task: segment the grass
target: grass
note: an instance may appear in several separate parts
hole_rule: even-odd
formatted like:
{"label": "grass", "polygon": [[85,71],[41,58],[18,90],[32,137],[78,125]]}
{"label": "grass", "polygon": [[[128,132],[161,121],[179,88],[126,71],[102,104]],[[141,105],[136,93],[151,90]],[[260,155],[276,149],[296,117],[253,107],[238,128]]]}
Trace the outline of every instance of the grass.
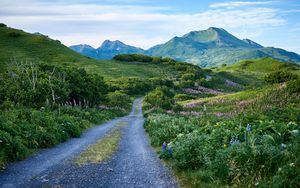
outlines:
{"label": "grass", "polygon": [[222,67],[215,69],[218,71],[223,71],[236,72],[245,73],[245,72],[263,76],[264,74],[275,71],[280,70],[284,70],[298,72],[299,74],[300,69],[299,65],[293,63],[281,62],[277,60],[271,58],[265,57],[267,58],[263,58],[254,60],[245,60],[240,62],[236,64],[231,65]]}
{"label": "grass", "polygon": [[177,72],[172,70],[169,65],[160,65],[148,63],[132,62],[122,62],[111,60],[98,60],[94,62],[81,62],[75,65],[79,67],[83,67],[88,71],[86,72],[98,74],[102,76],[107,80],[120,78],[125,77],[151,78],[158,77],[166,78],[167,77],[173,77],[176,73]]}
{"label": "grass", "polygon": [[36,35],[24,32],[24,31],[11,28],[7,27],[0,27],[0,64],[8,62],[12,59],[27,59],[37,61],[42,61],[56,63],[63,63],[61,62],[70,63],[74,63],[82,61],[88,61],[90,59],[75,52],[74,52],[67,47],[62,44],[57,40],[53,40],[46,36],[42,35]]}
{"label": "grass", "polygon": [[229,94],[215,96],[213,97],[202,98],[193,100],[190,100],[179,102],[179,104],[185,106],[190,104],[193,103],[200,104],[196,106],[199,106],[205,104],[209,109],[210,107],[212,111],[217,111],[221,109],[219,108],[224,108],[225,111],[232,107],[233,103],[235,106],[235,102],[252,99],[254,99],[257,97],[267,89],[265,87],[264,89],[256,90],[247,90]]}
{"label": "grass", "polygon": [[95,144],[91,145],[75,159],[74,163],[80,166],[91,163],[99,163],[108,159],[117,151],[120,139],[121,139],[121,132],[120,127],[128,124],[125,122],[120,122],[117,126],[116,128],[115,128],[103,138],[96,142]]}

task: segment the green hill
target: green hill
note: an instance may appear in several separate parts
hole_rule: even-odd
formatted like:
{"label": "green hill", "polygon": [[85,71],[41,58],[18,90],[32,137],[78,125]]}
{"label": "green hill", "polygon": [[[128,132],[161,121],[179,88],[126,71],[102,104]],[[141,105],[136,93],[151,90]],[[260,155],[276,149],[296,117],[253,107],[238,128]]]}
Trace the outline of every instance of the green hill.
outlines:
{"label": "green hill", "polygon": [[47,36],[39,34],[33,34],[27,33],[23,31],[4,26],[0,27],[0,63],[5,63],[10,61],[13,59],[25,59],[38,61],[53,62],[75,62],[86,61],[89,59],[71,50],[67,47],[61,44],[60,41],[51,39]]}
{"label": "green hill", "polygon": [[279,61],[268,57],[264,58],[263,58],[252,60],[245,60],[233,65],[225,66],[216,69],[216,70],[221,71],[238,72],[243,73],[241,72],[248,73],[264,74],[269,73],[275,71],[283,70],[295,72],[299,72],[300,70],[300,65],[292,63],[288,63]]}
{"label": "green hill", "polygon": [[109,60],[95,60],[77,53],[65,46],[59,41],[40,34],[32,34],[2,25],[0,28],[0,67],[3,71],[5,64],[15,60],[19,62],[22,61],[32,61],[36,63],[41,61],[67,67],[84,68],[89,72],[98,74],[102,76],[106,79],[112,79],[124,77],[137,77],[141,78],[164,77],[170,77],[176,74],[165,65],[147,64],[148,63],[121,62]]}

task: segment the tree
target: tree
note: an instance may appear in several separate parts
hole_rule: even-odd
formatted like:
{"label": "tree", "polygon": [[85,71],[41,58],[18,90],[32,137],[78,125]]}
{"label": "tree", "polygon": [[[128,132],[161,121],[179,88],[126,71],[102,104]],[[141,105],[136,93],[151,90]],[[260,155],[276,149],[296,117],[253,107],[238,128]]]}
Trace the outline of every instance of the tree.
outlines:
{"label": "tree", "polygon": [[173,98],[174,96],[174,94],[166,87],[159,87],[157,88],[151,92],[148,93],[145,98],[145,102],[149,103],[151,106],[156,107],[162,108],[165,109],[171,109],[174,102]]}
{"label": "tree", "polygon": [[126,108],[130,106],[131,101],[129,96],[124,93],[120,91],[114,91],[116,92],[112,92],[108,93],[108,98],[109,104],[110,106],[114,106]]}

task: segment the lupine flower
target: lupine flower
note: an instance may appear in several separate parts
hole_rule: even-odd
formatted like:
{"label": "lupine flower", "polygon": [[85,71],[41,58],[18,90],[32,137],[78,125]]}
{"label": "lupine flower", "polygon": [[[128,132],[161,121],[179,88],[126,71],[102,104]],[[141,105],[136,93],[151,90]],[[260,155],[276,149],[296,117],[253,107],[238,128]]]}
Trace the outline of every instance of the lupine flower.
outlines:
{"label": "lupine flower", "polygon": [[252,130],[252,128],[250,124],[247,124],[246,130],[247,132],[251,132]]}
{"label": "lupine flower", "polygon": [[163,152],[166,151],[167,147],[167,143],[165,141],[162,145],[162,150]]}

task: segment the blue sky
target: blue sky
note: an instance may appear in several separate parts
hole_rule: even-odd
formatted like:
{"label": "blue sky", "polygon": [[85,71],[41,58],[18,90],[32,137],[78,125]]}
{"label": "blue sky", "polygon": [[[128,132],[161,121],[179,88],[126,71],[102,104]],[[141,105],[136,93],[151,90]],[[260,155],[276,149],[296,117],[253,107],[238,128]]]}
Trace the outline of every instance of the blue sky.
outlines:
{"label": "blue sky", "polygon": [[257,42],[265,46],[272,46],[286,49],[300,54],[300,0],[247,0],[231,1],[223,0],[219,1],[209,0],[137,0],[62,0],[0,0],[0,21],[12,27],[19,28],[29,32],[39,32],[50,36],[51,38],[60,40],[67,46],[75,44],[89,44],[94,47],[98,47],[105,39],[116,40],[120,40],[128,44],[144,48],[146,49],[154,45],[165,42],[175,36],[180,36],[190,31],[201,30],[206,29],[210,26],[223,28],[234,35],[242,39],[248,38]]}

